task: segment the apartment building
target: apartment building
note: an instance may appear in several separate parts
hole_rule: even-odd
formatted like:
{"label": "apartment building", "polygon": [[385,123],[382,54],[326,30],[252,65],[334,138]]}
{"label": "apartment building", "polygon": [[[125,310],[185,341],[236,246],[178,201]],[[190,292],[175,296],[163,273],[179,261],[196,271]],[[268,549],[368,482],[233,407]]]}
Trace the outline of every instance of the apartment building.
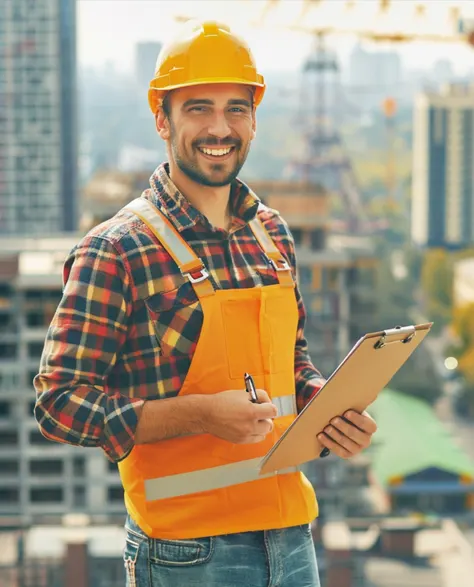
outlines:
{"label": "apartment building", "polygon": [[0,235],[37,234],[51,234],[74,230],[76,226],[77,193],[76,114],[76,97],[75,0],[2,0],[0,22]]}
{"label": "apartment building", "polygon": [[85,449],[52,443],[42,436],[33,415],[35,395],[31,380],[37,372],[46,332],[61,297],[62,286],[61,271],[65,257],[78,239],[71,236],[60,236],[56,238],[24,239],[6,238],[0,239],[0,524],[40,523],[45,520],[56,520],[68,512],[84,512],[93,515],[121,515],[124,511],[122,490],[115,464],[109,464],[99,449]]}
{"label": "apartment building", "polygon": [[474,86],[460,85],[448,85],[438,92],[425,92],[418,95],[415,102],[414,115],[412,210],[412,238],[415,244],[425,247],[439,247],[457,249],[471,246],[474,242],[474,178],[472,172],[472,166],[474,143]]}

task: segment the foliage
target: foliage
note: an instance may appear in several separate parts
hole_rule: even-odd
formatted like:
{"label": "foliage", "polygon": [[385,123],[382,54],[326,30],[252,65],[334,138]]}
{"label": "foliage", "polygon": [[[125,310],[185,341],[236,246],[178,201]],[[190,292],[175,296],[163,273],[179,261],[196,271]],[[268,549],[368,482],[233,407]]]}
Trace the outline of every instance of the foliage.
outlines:
{"label": "foliage", "polygon": [[422,292],[425,305],[424,311],[436,324],[435,332],[438,332],[451,321],[452,312],[453,286],[453,255],[444,249],[431,249],[426,252],[423,260],[421,274],[421,280]]}

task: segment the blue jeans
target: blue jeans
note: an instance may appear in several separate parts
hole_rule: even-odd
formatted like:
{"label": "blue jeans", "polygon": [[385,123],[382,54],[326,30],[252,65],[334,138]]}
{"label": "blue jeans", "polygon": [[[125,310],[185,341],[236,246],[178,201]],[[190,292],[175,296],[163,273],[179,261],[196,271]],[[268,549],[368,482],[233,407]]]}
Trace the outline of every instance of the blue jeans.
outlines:
{"label": "blue jeans", "polygon": [[126,587],[320,587],[313,539],[308,525],[291,527],[287,529],[233,534],[195,539],[178,540],[149,539],[128,516],[125,528],[127,532],[124,558],[127,577]]}

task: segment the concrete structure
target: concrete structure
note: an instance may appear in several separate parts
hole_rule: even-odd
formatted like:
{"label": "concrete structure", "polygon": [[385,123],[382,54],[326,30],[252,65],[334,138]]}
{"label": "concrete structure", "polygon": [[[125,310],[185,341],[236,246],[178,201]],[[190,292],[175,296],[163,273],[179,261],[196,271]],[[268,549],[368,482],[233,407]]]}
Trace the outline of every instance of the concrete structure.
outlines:
{"label": "concrete structure", "polygon": [[412,238],[415,244],[426,247],[464,248],[474,243],[474,178],[472,174],[472,162],[474,154],[474,87],[450,85],[438,93],[426,92],[418,95],[415,102],[414,117],[412,222]]}
{"label": "concrete structure", "polygon": [[330,375],[358,338],[375,327],[376,297],[375,293],[377,260],[370,238],[350,235],[331,235],[329,225],[329,196],[326,191],[312,184],[290,182],[251,181],[250,186],[266,204],[280,212],[290,228],[295,241],[299,273],[298,277],[300,289],[307,309],[307,323],[306,334],[314,363],[326,376]]}
{"label": "concrete structure", "polygon": [[17,525],[55,519],[67,512],[85,512],[102,516],[115,514],[122,516],[124,511],[123,494],[116,466],[106,460],[100,449],[82,449],[50,442],[41,435],[33,416],[35,397],[32,380],[37,372],[46,332],[61,296],[62,285],[61,270],[66,256],[81,235],[42,239],[0,239],[0,527],[8,523]]}
{"label": "concrete structure", "polygon": [[325,587],[398,587],[404,585],[411,587],[468,587],[472,584],[473,553],[466,539],[452,520],[446,520],[442,522],[417,520],[406,518],[358,519],[352,518],[345,521],[326,523],[321,530],[322,549],[321,560],[324,570],[323,583]]}
{"label": "concrete structure", "polygon": [[76,226],[77,183],[76,122],[76,97],[75,0],[3,0],[0,22],[0,37],[2,41],[0,48],[0,235],[35,234],[49,234],[74,230]]}
{"label": "concrete structure", "polygon": [[[395,518],[360,518],[350,517],[343,521],[325,523],[314,533],[322,586],[327,587],[394,587],[468,587],[472,586],[473,554],[468,539],[451,519],[442,522]],[[33,527],[21,532],[0,532],[0,585],[11,587],[107,587],[125,584],[122,554],[125,535],[123,528],[118,525],[89,524],[90,520],[71,520],[67,517],[62,524]]]}

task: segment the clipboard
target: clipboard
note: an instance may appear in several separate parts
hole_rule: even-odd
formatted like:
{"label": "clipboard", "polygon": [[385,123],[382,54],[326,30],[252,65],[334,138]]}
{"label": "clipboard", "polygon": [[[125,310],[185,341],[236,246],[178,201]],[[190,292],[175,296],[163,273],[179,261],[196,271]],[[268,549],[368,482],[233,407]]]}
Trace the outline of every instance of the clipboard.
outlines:
{"label": "clipboard", "polygon": [[260,467],[261,475],[296,466],[318,458],[323,447],[316,437],[329,423],[332,418],[340,416],[350,409],[361,412],[369,406],[421,343],[429,332],[433,323],[428,323],[402,327],[398,326],[392,329],[368,334],[360,338],[341,363],[318,392],[311,400],[262,460]]}

